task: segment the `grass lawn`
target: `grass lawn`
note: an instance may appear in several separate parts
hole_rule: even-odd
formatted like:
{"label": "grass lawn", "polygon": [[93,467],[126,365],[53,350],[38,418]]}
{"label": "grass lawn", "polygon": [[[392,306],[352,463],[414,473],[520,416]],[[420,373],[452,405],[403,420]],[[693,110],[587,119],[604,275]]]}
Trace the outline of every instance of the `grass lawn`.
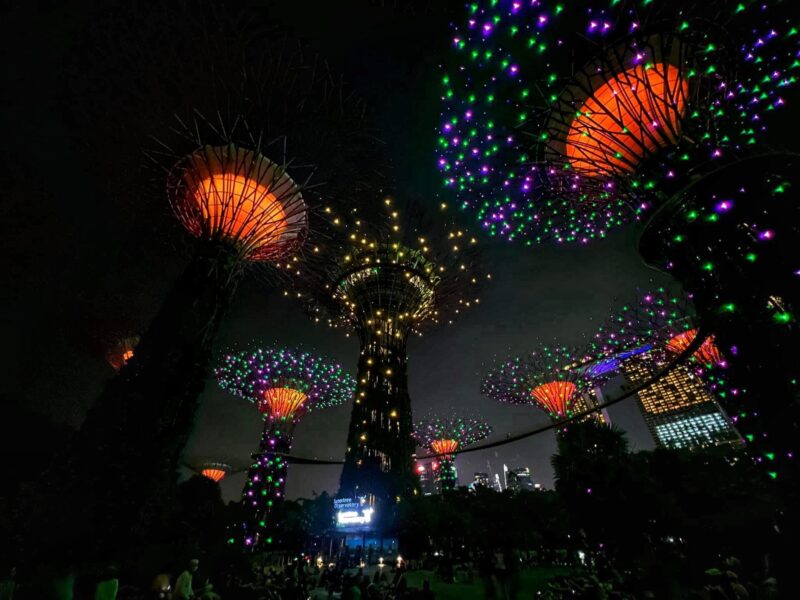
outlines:
{"label": "grass lawn", "polygon": [[[406,574],[409,586],[420,588],[425,579],[430,580],[432,589],[435,593],[437,600],[467,600],[485,598],[484,582],[477,576],[472,584],[462,583],[448,584],[440,581],[432,571],[413,571]],[[521,573],[521,585],[519,598],[529,598],[536,592],[544,589],[546,584],[552,577],[560,575],[568,575],[574,572],[574,569],[567,567],[538,567],[530,569],[524,569]]]}

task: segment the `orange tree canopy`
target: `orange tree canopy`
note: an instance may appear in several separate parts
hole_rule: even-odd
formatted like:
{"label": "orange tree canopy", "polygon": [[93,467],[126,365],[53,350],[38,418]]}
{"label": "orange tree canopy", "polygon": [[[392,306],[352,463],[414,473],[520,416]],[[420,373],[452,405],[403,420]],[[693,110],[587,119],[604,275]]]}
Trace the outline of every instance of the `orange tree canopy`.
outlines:
{"label": "orange tree canopy", "polygon": [[591,176],[627,174],[633,172],[645,156],[659,149],[676,143],[680,130],[680,120],[685,112],[688,83],[678,68],[665,63],[654,65],[638,65],[614,76],[598,87],[579,109],[567,133],[566,144],[567,158],[576,172]]}

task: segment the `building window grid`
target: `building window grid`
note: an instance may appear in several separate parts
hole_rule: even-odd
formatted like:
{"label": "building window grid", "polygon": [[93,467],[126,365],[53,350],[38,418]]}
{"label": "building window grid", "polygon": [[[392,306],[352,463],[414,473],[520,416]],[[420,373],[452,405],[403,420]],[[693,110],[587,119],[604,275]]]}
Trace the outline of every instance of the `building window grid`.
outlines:
{"label": "building window grid", "polygon": [[730,428],[721,414],[713,413],[683,418],[675,421],[661,424],[655,426],[656,433],[660,441],[664,446],[680,448],[707,445],[730,440]]}
{"label": "building window grid", "polygon": [[[701,381],[689,372],[685,366],[680,365],[664,377],[647,388],[638,392],[638,396],[644,411],[653,414],[663,414],[686,408],[686,407],[707,402],[715,402],[712,394],[706,389]],[[637,384],[648,380],[652,376],[650,371],[645,365],[633,363],[626,365],[625,372],[633,383]]]}
{"label": "building window grid", "polygon": [[[713,396],[701,380],[683,365],[679,365],[662,379],[642,390],[637,395],[645,421],[657,444],[661,446],[677,448],[687,448],[732,442],[739,439],[738,434],[720,410]],[[626,361],[623,368],[628,379],[635,385],[644,382],[652,378],[652,373],[646,365],[636,361]]]}

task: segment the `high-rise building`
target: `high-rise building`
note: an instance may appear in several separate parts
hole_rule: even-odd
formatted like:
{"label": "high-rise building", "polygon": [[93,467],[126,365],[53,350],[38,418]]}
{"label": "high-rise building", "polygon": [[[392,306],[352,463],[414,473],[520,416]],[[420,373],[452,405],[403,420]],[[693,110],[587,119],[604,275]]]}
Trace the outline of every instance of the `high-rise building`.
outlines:
{"label": "high-rise building", "polygon": [[492,489],[491,479],[488,473],[482,472],[476,472],[473,479],[472,486],[475,487],[482,487],[488,489]]}
{"label": "high-rise building", "polygon": [[494,477],[494,489],[498,492],[502,492],[503,488],[500,481],[500,475],[496,473]]}
{"label": "high-rise building", "polygon": [[527,466],[522,468],[510,469],[507,473],[507,489],[514,491],[534,491],[534,485],[531,476],[530,470]]}
{"label": "high-rise building", "polygon": [[438,493],[436,482],[438,470],[438,463],[431,461],[432,462],[424,463],[418,462],[415,468],[419,481],[420,490],[423,495],[434,495]]}
{"label": "high-rise building", "polygon": [[[594,390],[588,390],[584,392],[574,400],[573,407],[573,412],[577,414],[590,410],[600,403],[596,395],[596,389]],[[607,413],[604,409],[599,411],[596,411],[582,418],[582,421],[593,419],[600,423],[604,423],[611,424],[607,417]]]}
{"label": "high-rise building", "polygon": [[[647,427],[657,446],[673,448],[692,448],[741,443],[741,437],[702,380],[696,376],[684,365],[679,365],[658,381],[638,392],[637,397]],[[652,372],[645,363],[635,360],[622,362],[621,368],[630,384],[637,385],[652,379]]]}

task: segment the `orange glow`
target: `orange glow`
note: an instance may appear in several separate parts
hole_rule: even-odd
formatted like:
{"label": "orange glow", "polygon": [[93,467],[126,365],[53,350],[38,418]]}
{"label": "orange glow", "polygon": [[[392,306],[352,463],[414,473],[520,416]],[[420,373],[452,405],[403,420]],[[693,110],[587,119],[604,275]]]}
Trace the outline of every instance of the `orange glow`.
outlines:
{"label": "orange glow", "polygon": [[176,167],[169,185],[171,200],[177,216],[191,233],[199,238],[235,241],[241,256],[249,261],[272,261],[285,256],[296,249],[304,240],[308,224],[308,212],[299,187],[282,167],[258,153],[232,145],[214,147],[208,146],[189,156]]}
{"label": "orange glow", "polygon": [[289,418],[293,417],[307,400],[307,395],[300,391],[289,388],[284,387],[280,388],[271,388],[265,391],[263,398],[259,404],[259,411],[272,417],[283,418]]}
{"label": "orange glow", "polygon": [[571,405],[571,401],[577,390],[576,384],[568,381],[551,381],[538,386],[531,391],[532,396],[553,415],[562,416],[566,416],[568,410]]}
{"label": "orange glow", "polygon": [[136,336],[132,336],[117,340],[114,346],[106,355],[106,360],[115,370],[119,371],[134,355],[134,348],[138,343],[140,339]]}
{"label": "orange glow", "polygon": [[216,482],[221,481],[226,475],[226,471],[220,469],[210,468],[206,468],[201,471],[202,475]]}
{"label": "orange glow", "polygon": [[194,198],[211,230],[220,232],[234,239],[241,239],[259,235],[259,245],[268,245],[277,242],[286,228],[286,216],[281,203],[270,190],[254,180],[244,176],[230,173],[219,173],[203,179],[194,190]]}
{"label": "orange glow", "polygon": [[633,67],[615,76],[598,87],[579,109],[579,114],[571,123],[566,140],[566,155],[575,171],[590,176],[627,174],[634,171],[647,154],[676,143],[680,130],[680,121],[685,112],[688,82],[677,67],[660,63],[646,68],[643,64]]}
{"label": "orange glow", "polygon": [[449,439],[439,439],[431,442],[431,449],[434,453],[448,455],[454,453],[458,448],[459,444],[457,440]]}
{"label": "orange glow", "polygon": [[[708,336],[700,346],[693,356],[703,363],[717,365],[723,362],[723,358],[721,353],[714,342],[713,336]],[[667,342],[667,348],[675,354],[679,354],[687,348],[694,339],[697,333],[697,329],[691,329],[676,335]]]}

